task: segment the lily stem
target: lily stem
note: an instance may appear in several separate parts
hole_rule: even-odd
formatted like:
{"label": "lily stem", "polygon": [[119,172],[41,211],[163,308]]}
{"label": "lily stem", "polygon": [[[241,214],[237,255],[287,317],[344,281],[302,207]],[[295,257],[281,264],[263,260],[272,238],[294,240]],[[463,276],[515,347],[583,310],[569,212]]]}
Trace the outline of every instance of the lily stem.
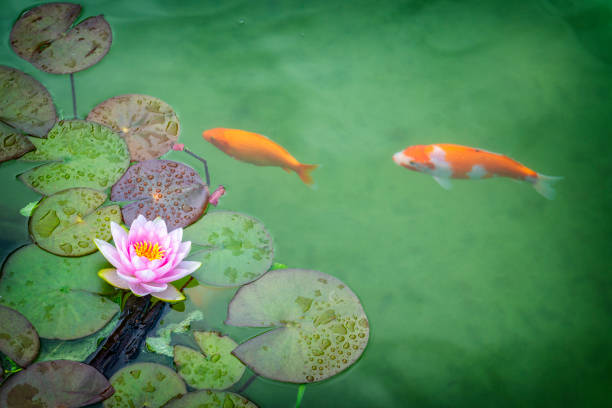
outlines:
{"label": "lily stem", "polygon": [[72,73],[69,74],[70,78],[72,95],[72,101],[73,107],[74,119],[77,119],[77,112],[76,95],[75,91],[74,74]]}
{"label": "lily stem", "polygon": [[184,147],[184,152],[190,155],[203,163],[205,171],[206,183],[209,187],[210,185],[210,178],[206,160],[185,148]]}
{"label": "lily stem", "polygon": [[300,407],[303,396],[305,392],[305,389],[306,385],[304,384],[300,384],[297,395],[296,403],[295,407],[298,408]]}
{"label": "lily stem", "polygon": [[193,281],[193,277],[191,275],[189,278],[183,285],[179,290],[182,294],[183,292],[183,290]]}
{"label": "lily stem", "polygon": [[252,383],[258,376],[257,374],[253,374],[240,388],[237,392],[238,394],[242,394]]}

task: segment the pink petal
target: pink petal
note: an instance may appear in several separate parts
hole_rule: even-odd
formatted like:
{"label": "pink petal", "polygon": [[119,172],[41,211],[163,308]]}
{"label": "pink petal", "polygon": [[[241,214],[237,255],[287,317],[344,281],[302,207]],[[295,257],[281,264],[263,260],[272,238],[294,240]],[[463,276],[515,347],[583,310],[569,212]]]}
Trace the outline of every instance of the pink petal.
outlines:
{"label": "pink petal", "polygon": [[120,255],[115,247],[105,241],[98,239],[94,239],[94,243],[98,248],[103,256],[114,266],[117,268],[122,266]]}
{"label": "pink petal", "polygon": [[170,239],[171,237],[171,243],[172,241],[175,243],[180,243],[182,239],[183,231],[183,229],[181,228],[177,228],[175,229],[169,233]]}
{"label": "pink petal", "polygon": [[131,264],[134,268],[135,269],[144,269],[147,267],[148,259],[145,257],[138,256],[135,256],[131,257]]}
{"label": "pink petal", "polygon": [[116,223],[111,221],[111,232],[115,246],[119,249],[124,249],[126,245],[127,241],[127,233],[123,227]]}
{"label": "pink petal", "polygon": [[145,217],[141,214],[139,214],[136,219],[132,222],[128,236],[128,242],[130,243],[137,242],[137,238],[142,234],[143,228],[146,223],[147,222]]}
{"label": "pink petal", "polygon": [[121,269],[117,269],[117,273],[120,278],[130,283],[136,283],[140,282],[140,279],[139,279],[134,276],[129,272]]}
{"label": "pink petal", "polygon": [[150,282],[154,279],[155,279],[156,275],[152,270],[148,269],[141,269],[143,270],[138,270],[134,271],[134,276],[139,279],[141,283],[144,282]]}
{"label": "pink petal", "polygon": [[100,277],[108,283],[113,286],[122,289],[129,289],[129,286],[128,282],[121,278],[117,273],[116,269],[109,268],[107,269],[103,269],[98,272],[98,276]]}
{"label": "pink petal", "polygon": [[147,295],[151,293],[152,292],[139,283],[129,283],[129,287],[132,292],[138,296],[143,296]]}
{"label": "pink petal", "polygon": [[155,232],[159,241],[160,239],[168,234],[165,222],[163,219],[158,217],[153,222],[153,223],[155,227]]}
{"label": "pink petal", "polygon": [[181,261],[189,254],[191,248],[191,244],[190,240],[185,242],[181,243],[178,249],[176,257],[176,261],[177,263]]}
{"label": "pink petal", "polygon": [[141,283],[140,285],[144,288],[150,291],[150,293],[161,292],[165,290],[166,290],[168,285],[166,283],[150,282],[148,283]]}
{"label": "pink petal", "polygon": [[177,289],[173,285],[168,285],[166,290],[152,294],[155,297],[163,301],[172,302],[180,301],[185,299],[185,296]]}
{"label": "pink petal", "polygon": [[190,274],[196,270],[201,266],[201,262],[187,261],[182,261],[177,267],[160,278],[156,279],[157,282],[172,282],[182,278]]}

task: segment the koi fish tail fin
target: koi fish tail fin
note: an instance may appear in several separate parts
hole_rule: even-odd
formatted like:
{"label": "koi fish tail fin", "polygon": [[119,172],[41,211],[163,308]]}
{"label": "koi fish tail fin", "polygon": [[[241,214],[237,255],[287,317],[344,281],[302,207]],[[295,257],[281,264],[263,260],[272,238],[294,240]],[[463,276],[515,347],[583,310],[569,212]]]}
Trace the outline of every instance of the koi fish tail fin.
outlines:
{"label": "koi fish tail fin", "polygon": [[300,164],[295,170],[298,175],[302,181],[306,184],[310,186],[315,182],[310,174],[311,170],[312,171],[318,167],[318,165],[317,165]]}
{"label": "koi fish tail fin", "polygon": [[530,182],[531,181],[536,191],[547,199],[551,200],[555,198],[555,191],[553,186],[557,182],[563,179],[563,177],[548,176],[538,173],[536,178],[530,178]]}

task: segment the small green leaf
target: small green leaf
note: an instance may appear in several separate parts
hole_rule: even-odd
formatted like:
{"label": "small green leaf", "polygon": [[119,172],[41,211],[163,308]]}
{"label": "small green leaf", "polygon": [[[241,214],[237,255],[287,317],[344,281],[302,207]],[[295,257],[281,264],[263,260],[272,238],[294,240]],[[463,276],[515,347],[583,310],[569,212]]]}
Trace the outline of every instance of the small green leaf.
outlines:
{"label": "small green leaf", "polygon": [[238,382],[244,373],[245,366],[235,357],[230,352],[236,348],[237,343],[228,337],[216,332],[199,332],[195,331],[194,337],[202,352],[178,345],[174,347],[174,361],[177,367],[179,375],[193,388],[223,390]]}
{"label": "small green leaf", "polygon": [[29,203],[25,206],[19,210],[20,214],[26,217],[30,217],[35,208],[37,207],[40,201],[35,201]]}
{"label": "small green leaf", "polygon": [[266,272],[272,263],[274,252],[272,239],[261,222],[249,216],[237,212],[221,211],[214,211],[209,213],[194,224],[184,230],[183,239],[192,243],[192,248],[188,260],[202,262],[203,267],[192,274],[202,283],[217,286],[224,286],[228,287],[239,286],[256,279]]}
{"label": "small green leaf", "polygon": [[20,313],[13,309],[0,305],[0,351],[13,360],[22,367],[26,367],[35,359],[39,352],[40,344],[38,334],[30,322]]}
{"label": "small green leaf", "polygon": [[53,255],[32,244],[19,248],[8,256],[2,268],[0,283],[0,303],[19,310],[31,322],[38,332],[40,337],[55,339],[76,339],[92,334],[106,325],[119,310],[118,305],[100,295],[113,289],[97,276],[97,271],[107,266],[107,261],[99,252],[79,258],[69,258]]}
{"label": "small green leaf", "polygon": [[237,347],[232,353],[259,375],[280,381],[302,383],[324,380],[344,370],[357,361],[367,344],[369,336],[369,325],[368,320],[358,299],[352,291],[338,279],[318,271],[295,269],[280,269],[268,272],[256,281],[244,286],[237,291],[229,306],[226,324],[243,327],[273,327],[276,328],[254,337]]}
{"label": "small green leaf", "polygon": [[247,408],[257,408],[257,405],[256,405],[247,399],[235,393],[209,390],[202,390],[204,391],[191,392],[175,398],[167,403],[163,408]]}
{"label": "small green leaf", "polygon": [[166,402],[175,397],[186,393],[186,388],[184,383],[178,375],[171,369],[163,365],[152,363],[135,363],[124,367],[116,373],[109,379],[116,392],[111,397],[104,401],[103,406],[107,408],[141,407],[156,408],[163,406]]}
{"label": "small green leaf", "polygon": [[98,190],[105,190],[121,177],[129,165],[129,154],[124,141],[109,129],[98,124],[78,120],[61,121],[50,130],[47,139],[29,138],[36,147],[35,151],[26,154],[19,160],[34,162],[43,161],[47,163],[23,173],[19,177],[26,185],[45,195],[50,195],[66,189],[78,187],[86,187]]}

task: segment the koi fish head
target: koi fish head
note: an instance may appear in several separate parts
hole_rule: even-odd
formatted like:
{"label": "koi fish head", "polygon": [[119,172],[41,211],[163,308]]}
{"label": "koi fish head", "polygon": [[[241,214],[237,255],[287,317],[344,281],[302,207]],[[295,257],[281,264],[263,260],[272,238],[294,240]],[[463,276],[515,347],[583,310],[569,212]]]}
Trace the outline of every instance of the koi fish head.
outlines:
{"label": "koi fish head", "polygon": [[398,152],[393,155],[393,159],[396,164],[414,171],[424,172],[428,172],[429,170],[433,170],[434,166],[431,162],[429,157],[425,150],[426,146],[422,145],[417,145],[413,146],[410,146],[402,151]]}
{"label": "koi fish head", "polygon": [[215,128],[213,129],[205,130],[202,135],[204,139],[217,147],[221,149],[227,145],[227,141],[224,134],[225,129],[221,128]]}

